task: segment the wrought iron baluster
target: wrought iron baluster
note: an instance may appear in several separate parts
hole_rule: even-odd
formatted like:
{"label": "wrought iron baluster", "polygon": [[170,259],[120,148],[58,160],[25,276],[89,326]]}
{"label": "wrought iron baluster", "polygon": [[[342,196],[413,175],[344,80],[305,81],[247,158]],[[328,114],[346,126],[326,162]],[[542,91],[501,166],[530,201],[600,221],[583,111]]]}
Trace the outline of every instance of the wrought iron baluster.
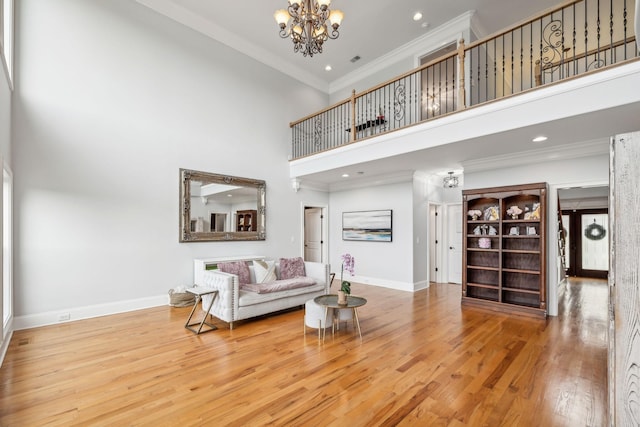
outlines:
{"label": "wrought iron baluster", "polygon": [[[444,111],[445,113],[449,112],[448,98],[449,88],[449,80],[448,82],[449,74],[449,59],[447,59],[444,64],[445,70],[445,106]],[[442,101],[440,101],[441,109],[442,107]]]}
{"label": "wrought iron baluster", "polygon": [[[437,85],[440,84],[440,79],[438,73],[439,69],[438,69],[437,65],[432,65],[431,70],[432,68],[433,82],[433,87],[432,92],[430,97],[431,107],[431,114],[433,118],[437,115],[439,106],[436,100],[438,93],[438,89]],[[438,108],[435,107],[438,106]]]}
{"label": "wrought iron baluster", "polygon": [[511,68],[511,83],[512,81],[511,88],[511,93],[513,94],[515,89],[513,84],[514,78],[514,45],[513,47],[514,41],[514,35],[513,31],[509,34],[511,34]]}
{"label": "wrought iron baluster", "polygon": [[485,56],[485,80],[484,78],[485,84],[484,83],[485,91],[485,96],[484,101],[486,101],[489,99],[488,86],[489,75],[488,68],[489,59],[488,58],[488,43],[484,43],[485,49],[484,48]]}
{"label": "wrought iron baluster", "polygon": [[598,65],[600,62],[600,49],[601,29],[600,8],[600,0],[597,0],[597,38],[596,36],[597,42],[597,59]]}
{"label": "wrought iron baluster", "polygon": [[524,83],[523,79],[524,75],[523,73],[524,63],[524,48],[523,43],[524,45],[523,36],[523,31],[524,30],[520,29],[520,91],[523,91],[524,87]]}
{"label": "wrought iron baluster", "polygon": [[539,54],[540,74],[540,79],[542,84],[542,78],[544,75],[544,66],[542,57],[543,47],[543,19],[539,19],[540,25],[540,35]]}
{"label": "wrought iron baluster", "polygon": [[578,66],[576,59],[575,61],[576,53],[576,46],[577,42],[576,37],[577,33],[576,28],[576,6],[575,2],[572,6],[573,10],[572,13],[573,17],[573,21],[572,42],[573,56],[574,60],[572,60],[574,70],[573,71],[573,75],[576,75],[578,72],[577,66]]}
{"label": "wrought iron baluster", "polygon": [[[627,41],[627,0],[622,1],[624,5],[623,14],[623,30],[625,43],[624,56],[625,61],[627,58],[626,39]],[[640,37],[640,34],[635,34],[636,38]],[[633,47],[634,51],[636,50],[635,46],[634,48]]]}
{"label": "wrought iron baluster", "polygon": [[397,122],[404,120],[405,111],[406,97],[405,86],[400,81],[396,81],[394,92],[394,117]]}
{"label": "wrought iron baluster", "polygon": [[[442,92],[442,65],[438,63],[437,67],[438,75],[438,79],[437,104],[437,112],[434,108],[434,114],[436,113],[440,114],[440,108],[442,108],[441,96]],[[435,103],[435,99],[434,97],[434,101]]]}
{"label": "wrought iron baluster", "polygon": [[609,49],[610,55],[610,62],[611,64],[615,63],[615,54],[613,37],[614,29],[613,0],[610,0],[610,5],[609,3],[610,11],[610,17],[609,15],[610,20],[609,25],[610,23],[610,45]]}
{"label": "wrought iron baluster", "polygon": [[501,35],[502,47],[501,51],[502,50],[501,54],[502,58],[502,91],[501,93],[503,97],[505,94],[505,81],[506,79],[504,78],[505,74],[505,37]]}
{"label": "wrought iron baluster", "polygon": [[560,67],[559,78],[563,80],[566,76],[565,75],[564,63],[565,57],[565,48],[564,25],[564,9],[562,9],[561,12],[561,18],[560,22],[561,28],[561,48]]}
{"label": "wrought iron baluster", "polygon": [[494,59],[493,63],[494,75],[493,79],[494,79],[493,85],[494,89],[494,91],[492,99],[496,99],[497,97],[497,63],[495,58],[497,58],[497,50],[496,41],[495,38],[493,42],[494,52]]}
{"label": "wrought iron baluster", "polygon": [[584,13],[585,19],[584,41],[585,63],[585,71],[588,70],[588,60],[587,56],[588,48],[588,17],[587,19],[588,13],[588,1],[584,1],[585,9]]}
{"label": "wrought iron baluster", "polygon": [[535,70],[533,52],[533,47],[534,43],[533,38],[533,23],[529,24],[530,30],[530,38],[529,42],[530,46],[530,62],[529,66],[530,70],[530,87],[534,87],[534,82],[536,82],[535,75]]}

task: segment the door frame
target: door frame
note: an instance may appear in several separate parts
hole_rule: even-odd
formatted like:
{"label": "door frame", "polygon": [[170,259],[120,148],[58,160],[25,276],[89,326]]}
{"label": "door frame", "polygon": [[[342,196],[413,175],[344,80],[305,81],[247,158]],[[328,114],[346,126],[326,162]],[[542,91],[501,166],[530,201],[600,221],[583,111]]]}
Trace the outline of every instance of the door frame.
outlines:
{"label": "door frame", "polygon": [[[431,201],[428,205],[428,230],[427,234],[428,238],[428,279],[430,282],[443,283],[443,248],[445,247],[443,233],[443,221],[444,217],[443,212],[443,207],[441,203],[433,203]],[[435,267],[432,264],[432,254],[436,261],[435,263],[438,270],[434,272],[431,270]],[[435,219],[432,219],[432,210],[436,213]],[[433,229],[435,224],[435,230]]]}
{"label": "door frame", "polygon": [[601,208],[597,209],[583,209],[561,210],[562,215],[569,215],[569,239],[570,243],[569,252],[569,268],[567,272],[568,276],[573,276],[595,278],[601,278],[606,279],[608,276],[608,270],[584,270],[581,268],[582,262],[582,242],[581,229],[582,231],[581,216],[584,214],[608,214],[608,208]]}
{"label": "door frame", "polygon": [[305,226],[305,208],[319,208],[321,211],[322,243],[321,258],[322,263],[328,264],[329,254],[328,247],[329,249],[328,218],[328,207],[329,206],[315,203],[306,203],[302,202],[300,209],[300,256],[304,258]]}
{"label": "door frame", "polygon": [[[459,221],[462,226],[462,216],[456,218],[452,218],[449,214],[451,206],[460,206],[461,212],[464,206],[462,202],[456,202],[454,203],[446,203],[443,208],[445,215],[446,221],[443,222],[446,224],[446,233],[442,236],[446,236],[443,242],[442,249],[444,252],[446,247],[446,255],[443,251],[443,267],[446,271],[446,275],[445,282],[448,283],[462,284],[462,276],[459,282],[451,282],[449,275],[449,251],[448,249],[451,244],[452,239],[449,232],[451,223],[451,221]],[[462,269],[462,256],[460,261],[460,265]],[[464,234],[460,237],[463,239],[465,238]],[[462,249],[461,252],[462,255]]]}

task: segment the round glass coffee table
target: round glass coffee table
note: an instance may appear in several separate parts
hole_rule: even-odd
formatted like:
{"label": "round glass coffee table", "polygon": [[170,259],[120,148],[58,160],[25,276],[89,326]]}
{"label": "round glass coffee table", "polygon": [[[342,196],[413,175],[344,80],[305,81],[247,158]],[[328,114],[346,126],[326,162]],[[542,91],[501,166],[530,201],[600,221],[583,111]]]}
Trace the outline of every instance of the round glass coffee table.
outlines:
{"label": "round glass coffee table", "polygon": [[[325,319],[327,315],[328,308],[339,309],[337,310],[347,309],[351,309],[352,311],[360,338],[362,339],[362,336],[357,313],[357,308],[366,304],[367,300],[362,297],[347,295],[347,304],[338,304],[338,295],[334,294],[330,294],[328,295],[324,295],[314,298],[314,302],[325,308]],[[324,339],[324,331],[323,333],[323,341]]]}

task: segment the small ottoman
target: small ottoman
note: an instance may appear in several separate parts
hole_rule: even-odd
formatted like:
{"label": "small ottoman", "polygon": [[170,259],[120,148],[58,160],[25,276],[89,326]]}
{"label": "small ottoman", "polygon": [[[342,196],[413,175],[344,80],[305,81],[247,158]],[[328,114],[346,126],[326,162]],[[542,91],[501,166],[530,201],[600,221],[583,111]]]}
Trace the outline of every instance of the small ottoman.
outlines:
{"label": "small ottoman", "polygon": [[318,339],[320,342],[321,334],[321,330],[325,329],[329,327],[333,327],[333,323],[334,313],[332,308],[327,308],[325,314],[325,307],[315,303],[312,298],[305,303],[304,328],[304,332],[305,336],[307,327],[318,329]]}

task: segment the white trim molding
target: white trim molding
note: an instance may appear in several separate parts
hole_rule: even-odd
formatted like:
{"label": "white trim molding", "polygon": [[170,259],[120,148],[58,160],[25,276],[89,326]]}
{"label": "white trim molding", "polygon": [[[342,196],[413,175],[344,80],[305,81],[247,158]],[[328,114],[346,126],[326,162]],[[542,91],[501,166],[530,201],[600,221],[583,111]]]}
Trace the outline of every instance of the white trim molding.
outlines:
{"label": "white trim molding", "polygon": [[168,294],[153,297],[149,297],[81,307],[70,308],[42,313],[14,317],[14,326],[13,330],[19,330],[85,319],[128,312],[138,310],[166,305],[170,302]]}

